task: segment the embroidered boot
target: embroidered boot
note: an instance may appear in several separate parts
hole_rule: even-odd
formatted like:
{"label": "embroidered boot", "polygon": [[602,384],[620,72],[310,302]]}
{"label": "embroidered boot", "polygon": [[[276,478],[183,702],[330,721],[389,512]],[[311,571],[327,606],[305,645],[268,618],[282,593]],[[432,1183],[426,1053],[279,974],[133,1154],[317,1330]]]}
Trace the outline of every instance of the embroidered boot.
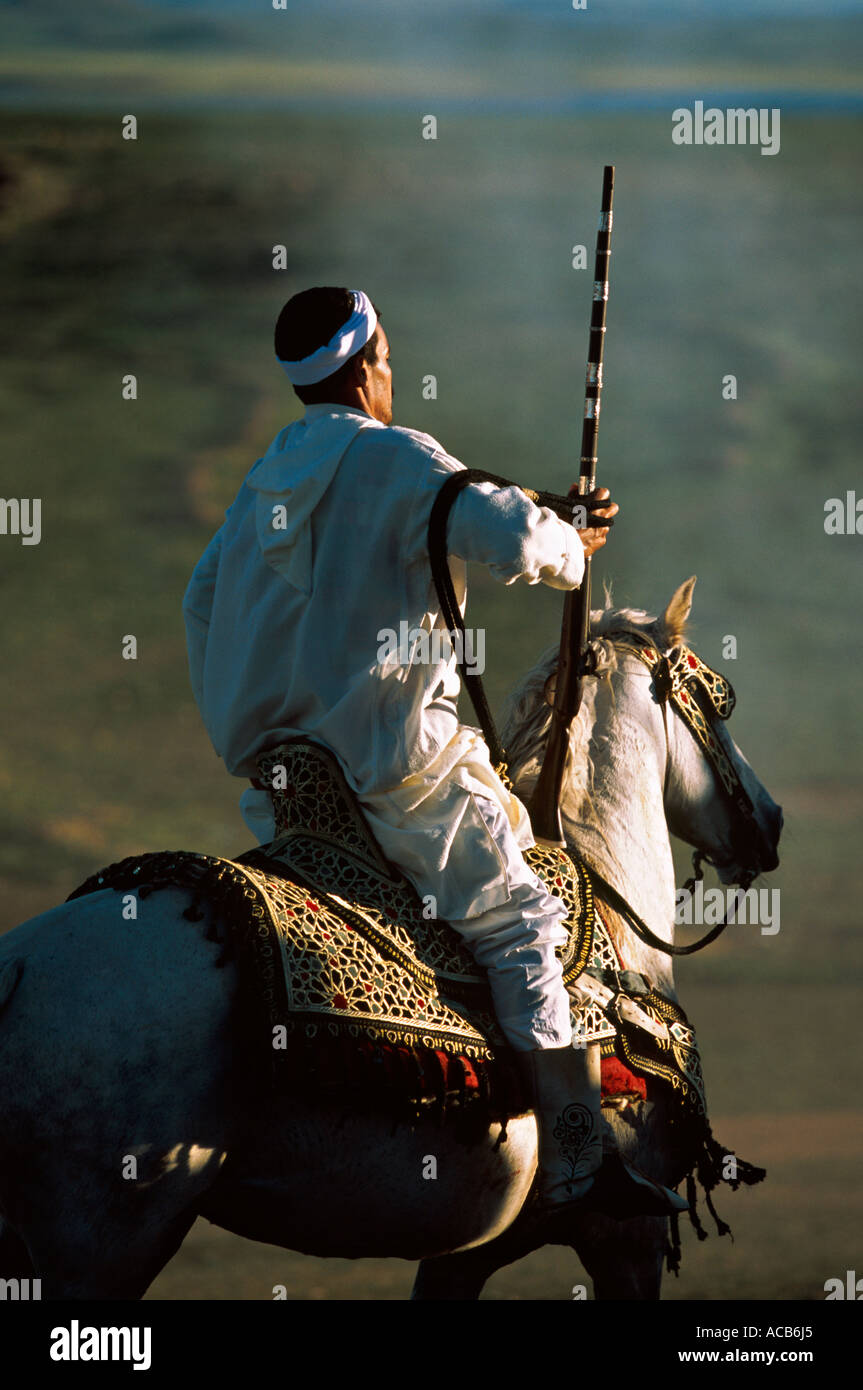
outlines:
{"label": "embroidered boot", "polygon": [[597,1211],[619,1221],[642,1215],[667,1215],[688,1210],[688,1203],[678,1194],[656,1182],[623,1159],[612,1139],[603,1144],[601,1117],[600,1062],[599,1045],[592,1044],[585,1048],[565,1047],[515,1053],[528,1083],[538,1126],[539,1195],[537,1216],[552,1216]]}

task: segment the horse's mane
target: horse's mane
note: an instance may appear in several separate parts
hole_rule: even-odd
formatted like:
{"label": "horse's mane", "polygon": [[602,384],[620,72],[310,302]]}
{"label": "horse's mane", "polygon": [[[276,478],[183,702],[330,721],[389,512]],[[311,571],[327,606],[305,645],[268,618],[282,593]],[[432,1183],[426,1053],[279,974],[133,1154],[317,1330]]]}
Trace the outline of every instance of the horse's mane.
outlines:
{"label": "horse's mane", "polygon": [[[504,704],[502,738],[507,751],[509,775],[515,780],[533,760],[538,760],[543,752],[551,719],[551,709],[545,698],[545,684],[556,669],[560,649],[557,643],[543,652],[535,664],[510,692]],[[643,610],[612,605],[610,588],[605,588],[605,608],[591,611],[591,644],[596,656],[596,677],[608,678],[618,665],[613,637],[634,631],[647,635],[660,647],[665,646],[659,618]],[[570,736],[570,747],[577,751],[586,733],[584,721],[575,719]]]}

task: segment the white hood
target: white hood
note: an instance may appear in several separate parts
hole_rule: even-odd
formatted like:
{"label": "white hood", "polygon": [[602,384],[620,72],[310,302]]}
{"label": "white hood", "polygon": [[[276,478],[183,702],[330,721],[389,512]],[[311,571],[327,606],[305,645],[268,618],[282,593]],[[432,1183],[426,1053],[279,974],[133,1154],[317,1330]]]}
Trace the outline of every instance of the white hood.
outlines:
{"label": "white hood", "polygon": [[335,409],[305,418],[280,431],[265,454],[255,465],[246,479],[247,486],[258,494],[256,516],[258,539],[265,558],[289,583],[306,594],[312,593],[311,516],[335,476],[343,456],[359,430],[368,427],[384,427],[361,411],[339,411]]}

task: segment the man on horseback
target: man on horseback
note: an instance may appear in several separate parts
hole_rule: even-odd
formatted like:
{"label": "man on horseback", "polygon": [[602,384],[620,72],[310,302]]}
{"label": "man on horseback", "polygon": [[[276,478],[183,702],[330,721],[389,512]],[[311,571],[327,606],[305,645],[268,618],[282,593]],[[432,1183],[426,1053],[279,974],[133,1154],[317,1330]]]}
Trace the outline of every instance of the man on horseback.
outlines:
{"label": "man on horseback", "polygon": [[[258,756],[288,738],[307,734],[333,750],[382,850],[465,941],[487,974],[500,1026],[526,1072],[538,1121],[541,1210],[599,1210],[619,1218],[684,1210],[687,1203],[625,1163],[615,1149],[603,1155],[597,1049],[573,1048],[570,1005],[555,947],[566,941],[566,908],[527,867],[521,851],[535,844],[526,808],[501,782],[478,731],[459,722],[456,704],[460,685],[453,643],[428,641],[444,631],[426,547],[431,506],[445,479],[464,468],[429,435],[391,425],[393,392],[388,339],[366,294],[328,286],[298,293],[284,306],[275,328],[275,353],[305,408],[304,418],[282,430],[252,469],[192,577],[183,602],[193,691],[214,746],[231,773],[254,782],[240,802],[244,818],[262,844],[275,837],[271,793],[256,779]],[[521,579],[565,590],[580,585],[585,559],[605,543],[608,530],[598,525],[578,532],[548,508],[535,506],[520,488],[481,483],[464,488],[453,508],[448,529],[451,574],[462,613],[466,602],[465,563],[482,563],[505,585]],[[610,503],[593,513],[610,519],[619,509]],[[393,645],[384,635],[406,631],[407,640]]]}

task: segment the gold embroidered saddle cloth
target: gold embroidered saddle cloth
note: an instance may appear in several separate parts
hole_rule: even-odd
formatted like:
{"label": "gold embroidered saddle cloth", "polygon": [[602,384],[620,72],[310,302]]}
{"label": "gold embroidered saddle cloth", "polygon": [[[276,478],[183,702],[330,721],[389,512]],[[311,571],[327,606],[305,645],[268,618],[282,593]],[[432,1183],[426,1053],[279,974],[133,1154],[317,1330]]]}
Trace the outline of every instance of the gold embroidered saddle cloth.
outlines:
{"label": "gold embroidered saddle cloth", "polygon": [[[146,894],[168,885],[192,888],[196,899],[185,915],[200,920],[204,904],[213,909],[208,934],[224,942],[224,954],[238,957],[254,980],[259,1033],[262,1004],[271,1060],[278,1076],[310,1075],[320,1084],[344,1079],[358,1059],[413,1073],[407,1088],[393,1077],[393,1089],[448,1103],[468,1095],[508,1097],[504,1110],[526,1109],[508,1049],[494,1014],[486,976],[448,923],[428,917],[417,891],[383,856],[333,754],[310,740],[296,738],[265,754],[259,762],[260,779],[272,792],[278,834],[270,844],[228,860],[185,852],[139,855],[95,874],[70,897],[108,887]],[[638,977],[625,972],[595,906],[588,870],[565,851],[535,847],[524,852],[526,861],[568,908],[569,938],[558,951],[571,995],[574,1041],[601,1043],[604,1093],[646,1095],[645,1075],[667,1082],[694,1118],[706,1115],[697,1044],[684,1012]]]}
{"label": "gold embroidered saddle cloth", "polygon": [[[430,918],[413,886],[384,858],[333,754],[310,740],[296,739],[268,752],[259,761],[260,780],[272,790],[277,836],[271,844],[236,861],[254,876],[271,906],[256,936],[258,970],[273,1027],[287,1044],[292,1033],[319,1039],[340,1035],[409,1050],[416,1059],[436,1054],[439,1071],[453,1073],[447,1059],[459,1059],[469,1090],[487,1075],[486,1063],[500,1063],[509,1053],[494,1014],[487,979],[455,931],[446,922]],[[670,1084],[686,1107],[706,1114],[696,1039],[682,1011],[637,977],[621,971],[619,959],[595,905],[588,870],[565,851],[536,847],[525,852],[525,860],[568,909],[569,940],[557,950],[571,995],[574,1041],[602,1044],[604,1092],[645,1095],[645,1072]]]}
{"label": "gold embroidered saddle cloth", "polygon": [[[431,917],[415,889],[381,852],[333,754],[311,741],[293,740],[267,753],[259,761],[260,781],[272,790],[277,836],[272,843],[239,859],[272,902],[271,917],[289,926],[275,937],[266,932],[268,948],[276,947],[268,969],[259,953],[259,966],[267,971],[272,1025],[302,1029],[309,1038],[318,1029],[339,1031],[476,1058],[489,1058],[504,1041],[493,1013],[487,979],[455,931],[444,921]],[[575,981],[591,957],[595,916],[589,879],[583,868],[562,852],[536,848],[524,856],[569,908],[569,939],[562,952],[566,982]]]}

